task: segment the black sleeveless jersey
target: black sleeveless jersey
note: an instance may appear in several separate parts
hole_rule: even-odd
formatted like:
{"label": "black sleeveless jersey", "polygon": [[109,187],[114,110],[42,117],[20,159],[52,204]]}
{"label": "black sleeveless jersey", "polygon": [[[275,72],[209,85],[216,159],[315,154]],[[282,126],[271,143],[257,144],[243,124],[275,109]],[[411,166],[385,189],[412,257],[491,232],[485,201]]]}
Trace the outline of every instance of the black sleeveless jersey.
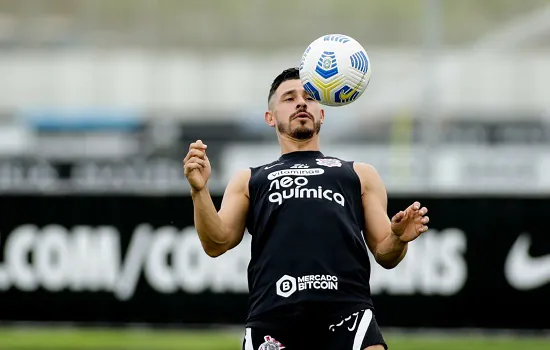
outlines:
{"label": "black sleeveless jersey", "polygon": [[275,313],[290,314],[302,305],[322,302],[322,307],[348,305],[359,305],[372,308],[369,283],[370,275],[370,265],[367,246],[363,234],[365,221],[361,198],[361,182],[353,167],[353,162],[325,156],[320,151],[298,151],[283,155],[274,162],[251,169],[251,177],[249,183],[250,209],[247,221],[247,230],[252,237],[250,262],[248,268],[249,304],[248,325],[253,325],[268,319]]}

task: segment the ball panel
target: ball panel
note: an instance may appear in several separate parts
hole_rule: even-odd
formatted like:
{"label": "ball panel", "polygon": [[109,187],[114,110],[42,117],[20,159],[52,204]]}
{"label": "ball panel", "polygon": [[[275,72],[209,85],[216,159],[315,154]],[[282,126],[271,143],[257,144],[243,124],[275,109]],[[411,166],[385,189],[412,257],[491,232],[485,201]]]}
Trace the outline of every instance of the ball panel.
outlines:
{"label": "ball panel", "polygon": [[337,88],[341,86],[344,81],[344,77],[340,77],[330,82],[326,82],[322,80],[315,76],[312,77],[312,82],[315,87],[321,91],[321,97],[320,102],[325,103],[330,103],[332,100],[331,95]]}
{"label": "ball panel", "polygon": [[320,102],[321,98],[319,91],[315,88],[311,82],[306,82],[304,85],[305,90],[306,90],[311,97]]}
{"label": "ball panel", "polygon": [[358,90],[357,86],[352,88],[348,85],[344,85],[344,86],[335,92],[335,96],[334,101],[339,104],[344,103],[349,103],[353,101],[359,97],[360,93]]}
{"label": "ball panel", "polygon": [[330,51],[324,51],[320,56],[315,71],[322,77],[326,79],[330,78],[338,74],[338,69],[336,57],[335,53]]}
{"label": "ball panel", "polygon": [[364,51],[359,51],[354,54],[350,56],[351,63],[351,67],[352,67],[364,73],[366,73],[368,69],[368,59]]}

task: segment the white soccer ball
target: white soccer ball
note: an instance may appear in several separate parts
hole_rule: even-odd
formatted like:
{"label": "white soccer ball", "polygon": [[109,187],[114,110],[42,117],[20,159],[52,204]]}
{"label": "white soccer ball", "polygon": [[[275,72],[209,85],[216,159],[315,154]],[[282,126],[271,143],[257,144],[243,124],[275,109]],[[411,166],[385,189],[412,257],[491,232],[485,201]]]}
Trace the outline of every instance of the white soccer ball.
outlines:
{"label": "white soccer ball", "polygon": [[311,43],[304,52],[299,67],[300,77],[306,91],[321,104],[329,106],[341,106],[349,104],[358,99],[365,91],[370,80],[371,72],[370,61],[366,51],[360,43],[348,36],[339,34],[323,35]]}

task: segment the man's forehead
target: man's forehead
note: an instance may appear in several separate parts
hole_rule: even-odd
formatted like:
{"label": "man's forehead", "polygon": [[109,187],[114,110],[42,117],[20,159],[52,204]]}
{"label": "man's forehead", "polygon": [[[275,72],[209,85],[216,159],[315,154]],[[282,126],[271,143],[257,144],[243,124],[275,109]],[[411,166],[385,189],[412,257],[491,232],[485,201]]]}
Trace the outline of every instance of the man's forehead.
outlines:
{"label": "man's forehead", "polygon": [[279,95],[282,95],[289,92],[293,92],[294,91],[299,93],[304,91],[304,88],[302,83],[301,80],[297,79],[292,79],[294,80],[288,80],[284,82],[279,86],[278,91]]}

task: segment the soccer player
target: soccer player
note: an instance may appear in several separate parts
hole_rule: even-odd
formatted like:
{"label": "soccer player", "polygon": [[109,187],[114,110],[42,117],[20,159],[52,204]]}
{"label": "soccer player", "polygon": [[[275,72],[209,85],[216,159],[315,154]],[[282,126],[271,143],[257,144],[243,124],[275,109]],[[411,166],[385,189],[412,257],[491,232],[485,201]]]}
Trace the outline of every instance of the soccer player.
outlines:
{"label": "soccer player", "polygon": [[384,184],[375,169],[367,164],[339,159],[320,153],[319,133],[324,120],[324,109],[303,89],[297,68],[284,70],[273,82],[268,96],[268,110],[265,114],[265,122],[275,129],[281,149],[281,156],[272,162],[240,171],[234,175],[226,188],[219,212],[214,205],[206,185],[211,173],[206,144],[199,140],[191,144],[184,161],[184,172],[190,184],[194,210],[195,225],[204,250],[210,257],[218,257],[239,244],[246,229],[252,237],[250,262],[248,267],[249,307],[242,350],[310,349],[367,350],[387,349],[387,345],[376,322],[369,284],[370,274],[369,249],[378,264],[387,269],[395,268],[405,256],[408,244],[428,229],[427,209],[416,201],[390,219],[387,214],[387,196]]}

